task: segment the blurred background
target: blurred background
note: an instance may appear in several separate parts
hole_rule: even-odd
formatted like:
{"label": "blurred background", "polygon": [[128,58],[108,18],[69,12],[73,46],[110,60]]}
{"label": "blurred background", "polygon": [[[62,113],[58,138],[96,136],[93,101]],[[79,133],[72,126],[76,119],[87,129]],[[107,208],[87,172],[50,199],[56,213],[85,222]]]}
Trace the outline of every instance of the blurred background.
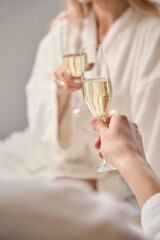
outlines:
{"label": "blurred background", "polygon": [[25,86],[29,79],[31,73],[37,47],[40,40],[44,35],[49,23],[57,14],[63,5],[63,0],[0,0],[0,140],[4,139],[12,133],[10,132],[23,130],[27,125],[25,90]]}
{"label": "blurred background", "polygon": [[0,0],[0,138],[1,140],[7,137],[11,132],[23,130],[27,125],[26,107],[25,90],[25,86],[29,79],[34,61],[36,50],[40,40],[44,35],[49,23],[57,14],[63,6],[63,0]]}

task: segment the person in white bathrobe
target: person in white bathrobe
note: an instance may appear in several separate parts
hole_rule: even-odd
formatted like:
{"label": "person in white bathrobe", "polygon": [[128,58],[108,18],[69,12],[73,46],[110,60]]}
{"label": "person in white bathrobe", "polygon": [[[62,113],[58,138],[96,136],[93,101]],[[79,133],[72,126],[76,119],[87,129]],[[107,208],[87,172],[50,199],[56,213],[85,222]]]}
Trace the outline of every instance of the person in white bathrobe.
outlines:
{"label": "person in white bathrobe", "polygon": [[114,110],[109,113],[107,124],[100,119],[94,118],[91,121],[93,128],[98,132],[100,137],[95,142],[95,147],[98,148],[103,156],[108,158],[108,161],[116,167],[132,189],[135,194],[142,209],[142,224],[144,235],[144,239],[142,233],[136,231],[131,225],[130,218],[133,213],[127,205],[114,199],[110,194],[103,194],[100,195],[91,189],[89,185],[85,184],[81,181],[75,180],[58,179],[52,181],[45,177],[0,177],[0,239],[7,240],[44,240],[64,240],[84,240],[88,239],[97,240],[139,240],[141,239],[160,240],[160,227],[159,223],[160,215],[160,181],[147,162],[145,156],[141,136],[136,125],[128,120],[126,116],[121,115],[118,111]]}
{"label": "person in white bathrobe", "polygon": [[[40,43],[31,77],[26,87],[28,119],[29,127],[22,133],[14,134],[0,146],[0,174],[4,175],[8,174],[12,175],[37,174],[47,176],[51,178],[58,177],[69,177],[87,179],[98,179],[98,189],[106,189],[118,195],[121,199],[129,198],[130,194],[127,186],[116,171],[102,174],[95,173],[92,169],[97,164],[98,156],[92,145],[95,135],[90,126],[90,114],[87,110],[79,119],[72,114],[73,106],[77,102],[82,102],[82,108],[87,107],[83,101],[80,85],[72,82],[66,82],[67,77],[60,76],[63,72],[61,49],[59,35],[61,26],[65,23],[79,21],[82,23],[81,39],[83,45],[103,43],[106,52],[109,65],[113,89],[113,96],[111,108],[116,108],[128,116],[138,124],[143,135],[146,154],[149,162],[157,174],[160,175],[159,152],[160,133],[159,122],[160,117],[159,98],[160,74],[160,58],[159,54],[160,44],[160,22],[158,8],[155,3],[138,1],[100,0],[68,0],[66,9],[54,21],[49,31]],[[62,80],[66,83],[63,86],[59,84]]]}

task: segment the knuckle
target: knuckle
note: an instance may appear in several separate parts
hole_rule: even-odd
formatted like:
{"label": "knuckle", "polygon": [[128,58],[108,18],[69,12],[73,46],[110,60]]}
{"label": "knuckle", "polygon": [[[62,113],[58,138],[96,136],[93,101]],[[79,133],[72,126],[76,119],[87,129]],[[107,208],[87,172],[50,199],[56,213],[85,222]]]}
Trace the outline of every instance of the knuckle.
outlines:
{"label": "knuckle", "polygon": [[123,122],[128,122],[128,119],[126,115],[115,115],[114,118],[118,120],[116,121]]}
{"label": "knuckle", "polygon": [[128,119],[126,115],[122,115],[120,116],[122,121],[128,121]]}
{"label": "knuckle", "polygon": [[95,131],[99,131],[99,120],[97,120],[94,124],[93,128]]}
{"label": "knuckle", "polygon": [[109,116],[112,117],[119,115],[121,114],[115,109],[109,111]]}
{"label": "knuckle", "polygon": [[138,129],[138,125],[135,123],[133,123],[134,127],[137,129]]}

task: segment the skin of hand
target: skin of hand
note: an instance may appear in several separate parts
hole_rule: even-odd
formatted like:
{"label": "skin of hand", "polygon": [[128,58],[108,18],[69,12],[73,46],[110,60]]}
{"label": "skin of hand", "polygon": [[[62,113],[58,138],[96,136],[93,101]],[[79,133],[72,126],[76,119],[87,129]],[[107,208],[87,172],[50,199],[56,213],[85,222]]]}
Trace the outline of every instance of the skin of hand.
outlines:
{"label": "skin of hand", "polygon": [[[81,85],[80,78],[82,77],[74,77],[70,75],[67,74],[64,64],[60,64],[54,72],[54,82],[55,82],[57,86],[57,90],[58,106],[58,115],[59,123],[60,123],[67,104],[69,99],[70,93],[71,93],[80,89],[81,89]],[[93,63],[89,63],[86,69],[87,71],[91,70],[94,66],[94,64]],[[75,80],[79,80],[79,84],[78,82],[75,82]]]}
{"label": "skin of hand", "polygon": [[58,106],[58,115],[59,123],[60,123],[67,104],[69,99],[70,93],[77,90],[81,88],[81,83],[76,83],[74,82],[75,78],[67,74],[66,70],[65,69],[64,64],[60,64],[54,72],[54,80],[57,86],[57,90]]}
{"label": "skin of hand", "polygon": [[[66,71],[63,63],[61,64],[60,64],[54,72],[55,77],[54,80],[57,85],[57,91],[63,93],[64,95],[64,92],[69,93],[70,93],[77,90],[81,88],[81,83],[75,83],[74,80],[77,79],[77,77],[76,78],[70,75],[68,75]],[[80,79],[80,77],[78,78],[78,79]]]}
{"label": "skin of hand", "polygon": [[[66,73],[65,67],[63,63],[61,64],[60,64],[54,72],[54,76],[55,76],[54,80],[57,86],[57,89],[58,93],[70,93],[74,91],[79,90],[81,87],[81,81],[80,83],[81,76],[77,77],[72,76]],[[94,63],[89,63],[86,69],[87,71],[91,70],[94,66]],[[75,82],[75,80],[79,80],[79,82]]]}
{"label": "skin of hand", "polygon": [[95,146],[100,152],[100,156],[104,156],[106,160],[117,168],[122,176],[128,184],[134,193],[141,208],[147,200],[155,194],[160,192],[160,179],[156,175],[146,160],[145,154],[144,152],[141,134],[139,133],[138,128],[136,124],[129,121],[126,116],[121,114],[117,110],[113,110],[109,112],[106,122],[100,119],[94,118],[91,119],[91,123],[94,130],[98,132],[99,136],[95,142]]}
{"label": "skin of hand", "polygon": [[[111,112],[110,110],[105,123],[103,120],[96,118],[92,118],[91,122],[93,129],[99,133],[100,137],[97,138],[95,142],[95,147],[100,150],[99,155],[107,159],[107,162],[111,163],[113,165],[118,168],[120,164],[121,165],[126,164],[127,161],[128,163],[128,158],[131,156],[140,157],[145,160],[145,156],[143,146],[141,134],[139,133],[138,128],[136,124],[129,121],[125,115],[121,115],[117,110],[112,110]],[[118,158],[120,157],[121,159]]]}

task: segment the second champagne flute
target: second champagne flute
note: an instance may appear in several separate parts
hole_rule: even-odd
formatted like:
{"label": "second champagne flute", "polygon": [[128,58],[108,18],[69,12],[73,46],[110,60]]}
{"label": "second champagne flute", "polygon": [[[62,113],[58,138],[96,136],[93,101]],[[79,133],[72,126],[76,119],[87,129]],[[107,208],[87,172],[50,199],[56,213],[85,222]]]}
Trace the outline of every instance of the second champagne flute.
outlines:
{"label": "second champagne flute", "polygon": [[[88,72],[88,69],[83,70],[83,56],[82,59],[82,65],[81,74],[82,86],[83,96],[85,101],[87,105],[94,117],[97,117],[102,119],[105,121],[108,113],[110,104],[112,97],[112,87],[106,56],[104,49],[102,45],[89,45],[87,46],[82,48],[82,57],[85,53],[86,54],[88,59],[88,63],[93,65],[92,70],[91,68]],[[100,172],[115,170],[115,167],[107,163],[105,159],[104,158],[100,165],[99,165],[94,168],[95,171]]]}

